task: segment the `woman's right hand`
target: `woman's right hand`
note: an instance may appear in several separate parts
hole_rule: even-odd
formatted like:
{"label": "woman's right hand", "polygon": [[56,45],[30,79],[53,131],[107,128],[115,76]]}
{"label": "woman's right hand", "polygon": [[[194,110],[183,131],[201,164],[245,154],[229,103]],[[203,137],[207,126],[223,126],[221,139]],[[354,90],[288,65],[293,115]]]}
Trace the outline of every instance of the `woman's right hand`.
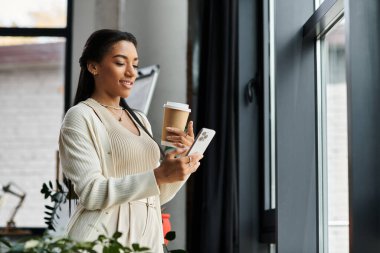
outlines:
{"label": "woman's right hand", "polygon": [[203,157],[203,155],[196,153],[189,156],[185,156],[177,158],[175,156],[183,153],[187,150],[178,148],[174,150],[169,152],[168,152],[158,168],[155,169],[154,172],[156,179],[158,185],[180,181],[184,181],[187,177],[189,175],[197,170],[200,165],[200,161]]}

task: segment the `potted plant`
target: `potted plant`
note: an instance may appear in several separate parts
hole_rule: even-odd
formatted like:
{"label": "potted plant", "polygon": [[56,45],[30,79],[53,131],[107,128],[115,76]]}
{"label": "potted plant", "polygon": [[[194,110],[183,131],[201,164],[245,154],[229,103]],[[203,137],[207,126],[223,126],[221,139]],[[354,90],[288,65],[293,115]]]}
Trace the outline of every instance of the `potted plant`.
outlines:
{"label": "potted plant", "polygon": [[[17,242],[12,242],[6,238],[0,238],[0,252],[9,253],[87,253],[97,253],[96,249],[102,248],[102,253],[126,253],[141,252],[146,253],[151,252],[149,248],[134,244],[130,247],[124,246],[117,241],[123,235],[119,232],[116,232],[110,237],[103,235],[99,235],[97,239],[93,241],[83,242],[78,242],[66,237],[53,237],[47,231],[40,237],[30,238],[26,240]],[[40,192],[44,195],[45,199],[49,198],[54,205],[46,205],[45,220],[48,230],[55,230],[55,226],[59,217],[56,212],[61,209],[61,204],[66,202],[67,194],[58,181],[56,182],[57,186],[55,190],[51,181],[44,183]],[[165,240],[168,241],[174,240],[176,235],[174,231],[165,232]],[[164,246],[164,250],[168,253],[185,253],[185,250],[169,250],[166,243]],[[167,224],[165,229],[168,229]]]}

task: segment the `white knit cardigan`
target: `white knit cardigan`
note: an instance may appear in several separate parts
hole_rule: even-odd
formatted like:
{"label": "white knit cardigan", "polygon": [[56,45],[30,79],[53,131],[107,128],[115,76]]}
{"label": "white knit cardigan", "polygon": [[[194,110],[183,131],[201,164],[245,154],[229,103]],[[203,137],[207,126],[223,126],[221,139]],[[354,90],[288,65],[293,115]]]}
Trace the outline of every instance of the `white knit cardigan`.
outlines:
{"label": "white knit cardigan", "polygon": [[[66,177],[72,180],[76,194],[79,196],[79,203],[67,226],[66,232],[68,236],[80,241],[93,240],[100,234],[108,232],[103,229],[110,229],[112,221],[110,220],[119,205],[125,203],[150,197],[155,197],[157,215],[161,221],[161,214],[160,205],[165,203],[172,199],[184,183],[180,182],[158,186],[152,169],[146,172],[126,176],[122,178],[114,178],[108,177],[108,173],[113,167],[113,162],[109,137],[105,127],[92,108],[85,104],[88,100],[84,103],[80,103],[70,109],[66,114],[62,124],[59,142],[59,150],[62,169]],[[152,133],[150,124],[146,118],[142,113],[138,113],[146,128]],[[159,228],[161,241],[158,243],[163,244],[162,228]]]}

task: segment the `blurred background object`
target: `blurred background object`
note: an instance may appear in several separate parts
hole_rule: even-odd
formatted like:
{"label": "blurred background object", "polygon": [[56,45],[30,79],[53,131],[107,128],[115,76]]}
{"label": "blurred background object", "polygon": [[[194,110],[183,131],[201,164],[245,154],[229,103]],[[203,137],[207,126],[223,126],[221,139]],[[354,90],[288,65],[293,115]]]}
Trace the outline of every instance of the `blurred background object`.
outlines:
{"label": "blurred background object", "polygon": [[8,221],[7,222],[7,229],[9,229],[10,230],[15,228],[16,226],[14,219],[16,215],[23,203],[26,196],[26,194],[19,186],[14,183],[11,182],[6,185],[2,187],[3,191],[5,194],[9,194],[18,198],[19,199],[18,203],[14,208],[13,212],[12,212]]}

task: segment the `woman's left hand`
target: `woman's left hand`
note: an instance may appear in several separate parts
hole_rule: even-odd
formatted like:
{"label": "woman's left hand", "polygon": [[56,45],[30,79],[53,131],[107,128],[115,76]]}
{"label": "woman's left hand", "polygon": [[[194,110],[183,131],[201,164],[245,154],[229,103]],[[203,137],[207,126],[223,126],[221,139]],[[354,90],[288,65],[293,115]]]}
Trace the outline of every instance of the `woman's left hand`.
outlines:
{"label": "woman's left hand", "polygon": [[177,128],[169,127],[165,129],[171,134],[167,136],[167,140],[173,143],[176,147],[181,148],[188,148],[193,144],[194,140],[193,120],[192,122],[191,120],[188,124],[186,132]]}

